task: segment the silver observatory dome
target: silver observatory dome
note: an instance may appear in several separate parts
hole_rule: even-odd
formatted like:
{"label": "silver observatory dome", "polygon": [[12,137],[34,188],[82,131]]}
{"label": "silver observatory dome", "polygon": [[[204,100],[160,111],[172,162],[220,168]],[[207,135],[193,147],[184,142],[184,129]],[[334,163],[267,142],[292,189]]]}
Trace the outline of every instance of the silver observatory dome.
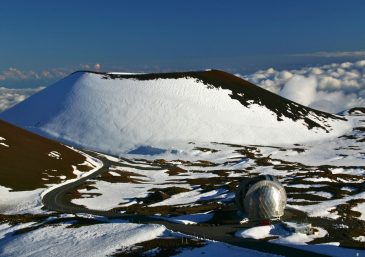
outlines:
{"label": "silver observatory dome", "polygon": [[258,176],[258,177],[246,179],[240,182],[239,186],[236,193],[236,204],[238,209],[241,213],[246,215],[250,220],[269,220],[278,219],[284,215],[284,211],[286,204],[287,199],[286,192],[284,188],[281,184],[275,177],[271,176]]}

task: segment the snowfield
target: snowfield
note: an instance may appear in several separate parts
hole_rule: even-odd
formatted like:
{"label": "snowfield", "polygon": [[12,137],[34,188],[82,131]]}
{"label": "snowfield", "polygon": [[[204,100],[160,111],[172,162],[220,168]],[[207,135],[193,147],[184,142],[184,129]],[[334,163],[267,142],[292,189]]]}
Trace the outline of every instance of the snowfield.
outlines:
{"label": "snowfield", "polygon": [[42,256],[46,257],[63,256],[94,256],[96,257],[110,255],[119,249],[128,247],[140,242],[151,240],[163,234],[165,230],[164,226],[156,225],[143,225],[128,223],[115,223],[99,224],[74,228],[66,228],[71,224],[62,224],[54,226],[47,226],[33,231],[29,233],[17,235],[7,235],[0,244],[0,256]]}
{"label": "snowfield", "polygon": [[[77,72],[32,96],[24,101],[0,114],[0,118],[37,133],[72,144],[116,155],[129,152],[142,146],[147,146],[168,149],[182,142],[220,142],[240,144],[261,144],[266,145],[299,143],[334,137],[342,134],[350,128],[349,123],[343,120],[321,117],[310,111],[305,120],[301,119],[295,121],[285,115],[280,117],[272,110],[251,100],[246,101],[247,107],[232,97],[232,91],[228,89],[215,88],[195,78],[189,77],[140,80],[132,78],[117,78],[113,79],[105,78],[106,75],[83,72]],[[318,127],[308,128],[308,118],[329,129],[329,133]],[[294,104],[288,107],[287,113],[291,114],[291,108],[296,108],[300,105]],[[238,97],[244,97],[244,93],[240,93]]]}
{"label": "snowfield", "polygon": [[[90,257],[109,256],[120,251],[132,249],[134,245],[151,240],[169,238],[173,237],[179,239],[185,235],[167,230],[164,226],[151,224],[144,225],[124,222],[116,220],[110,223],[105,223],[76,227],[71,227],[78,222],[72,221],[66,222],[61,222],[55,225],[44,226],[26,233],[18,232],[24,229],[28,229],[37,224],[34,223],[27,223],[15,226],[11,226],[7,224],[0,224],[0,255],[5,257],[16,256],[36,257],[41,256],[47,257],[60,256],[69,256]],[[198,248],[193,248],[182,244],[180,249],[175,256],[195,256],[203,254],[208,254],[208,256],[232,256],[255,257],[279,257],[279,255],[270,254],[233,246],[224,243],[207,241],[204,245]],[[158,253],[158,247],[151,250]],[[53,219],[57,220],[57,218],[49,218]]]}
{"label": "snowfield", "polygon": [[[239,231],[235,234],[237,237],[248,238],[260,239],[272,237],[276,238],[269,241],[271,242],[279,244],[289,245],[293,247],[327,255],[335,257],[352,256],[361,256],[365,254],[365,250],[355,250],[338,247],[339,243],[333,242],[322,244],[312,245],[306,244],[315,239],[323,237],[327,235],[327,231],[321,228],[315,228],[319,231],[312,235],[307,235],[303,233],[296,232],[290,233],[279,226],[269,225],[271,226],[261,226],[255,227],[245,230]],[[355,239],[360,241],[363,240],[363,237],[355,238]]]}
{"label": "snowfield", "polygon": [[[246,238],[263,239],[271,237],[276,238],[270,241],[283,244],[302,244],[304,245],[309,242],[315,239],[315,238],[319,238],[323,237],[327,235],[327,231],[321,228],[315,228],[319,231],[312,235],[308,235],[303,233],[295,232],[289,232],[283,228],[281,224],[275,225],[269,225],[254,227],[244,230],[236,232],[236,236]],[[293,224],[296,225],[298,224]]]}
{"label": "snowfield", "polygon": [[45,189],[40,189],[29,191],[11,191],[11,189],[6,187],[0,186],[0,193],[1,197],[0,202],[0,213],[7,214],[12,214],[29,213],[36,212],[40,211],[41,205],[42,207],[41,200],[41,194]]}
{"label": "snowfield", "polygon": [[175,257],[193,257],[201,255],[203,256],[216,257],[228,256],[237,257],[280,257],[280,255],[276,255],[267,253],[260,252],[248,249],[241,248],[228,245],[229,244],[224,244],[216,242],[212,243],[213,242],[209,242],[208,245],[201,248],[193,249],[188,249],[179,254],[175,255]]}

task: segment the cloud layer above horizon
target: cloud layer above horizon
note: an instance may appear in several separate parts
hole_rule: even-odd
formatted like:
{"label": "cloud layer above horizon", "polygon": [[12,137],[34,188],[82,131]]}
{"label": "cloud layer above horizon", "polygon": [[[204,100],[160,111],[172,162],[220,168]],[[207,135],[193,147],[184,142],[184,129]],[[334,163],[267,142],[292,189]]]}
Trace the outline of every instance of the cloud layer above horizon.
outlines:
{"label": "cloud layer above horizon", "polygon": [[23,71],[19,69],[12,67],[9,68],[5,70],[1,71],[0,72],[0,81],[13,80],[37,80],[51,78],[60,78],[65,76],[70,72],[66,70],[62,69],[58,69],[46,70],[40,72],[32,71]]}
{"label": "cloud layer above horizon", "polygon": [[328,112],[337,113],[350,108],[360,106],[365,106],[365,60],[353,62],[336,63],[312,67],[306,67],[294,70],[276,70],[272,68],[265,70],[261,70],[251,74],[242,76],[236,73],[236,75],[270,91],[277,94],[306,106]]}

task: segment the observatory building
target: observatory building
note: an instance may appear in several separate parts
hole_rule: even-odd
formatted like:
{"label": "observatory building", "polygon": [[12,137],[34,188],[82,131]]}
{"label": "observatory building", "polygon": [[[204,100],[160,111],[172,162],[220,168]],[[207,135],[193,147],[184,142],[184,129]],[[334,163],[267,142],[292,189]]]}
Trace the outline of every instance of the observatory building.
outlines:
{"label": "observatory building", "polygon": [[271,220],[280,219],[280,217],[284,215],[284,211],[287,199],[286,192],[281,183],[274,177],[269,175],[259,176],[242,180],[239,185],[236,192],[235,200],[240,214],[247,216],[251,220]]}

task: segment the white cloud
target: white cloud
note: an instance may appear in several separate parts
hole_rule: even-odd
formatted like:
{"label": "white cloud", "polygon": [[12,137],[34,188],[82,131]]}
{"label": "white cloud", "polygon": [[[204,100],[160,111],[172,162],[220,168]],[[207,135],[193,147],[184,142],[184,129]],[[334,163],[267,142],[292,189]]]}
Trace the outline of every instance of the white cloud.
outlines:
{"label": "white cloud", "polygon": [[0,112],[1,112],[28,98],[29,96],[37,92],[42,89],[44,88],[42,87],[36,88],[16,89],[12,89],[8,88],[0,87]]}
{"label": "white cloud", "polygon": [[33,71],[25,71],[12,67],[8,68],[8,69],[0,71],[0,81],[13,80],[36,80],[54,78],[60,78],[65,76],[69,74],[69,71],[68,71],[64,69],[57,69],[38,71],[39,72]]}
{"label": "white cloud", "polygon": [[320,57],[331,58],[350,57],[365,57],[365,51],[345,51],[329,52],[321,51],[323,52],[306,53],[298,54],[294,54],[291,56],[306,57]]}
{"label": "white cloud", "polygon": [[356,106],[365,106],[365,100],[354,93],[352,94],[345,94],[341,91],[329,92],[322,91],[318,91],[316,97],[316,98],[310,105],[310,107],[317,109],[322,110],[333,113],[337,113],[343,110],[349,109]]}
{"label": "white cloud", "polygon": [[305,77],[301,75],[294,75],[287,81],[279,93],[282,96],[303,105],[309,105],[314,101],[316,96],[317,82],[316,78],[312,76],[310,77]]}
{"label": "white cloud", "polygon": [[101,69],[101,64],[97,63],[94,65],[94,69],[98,71]]}
{"label": "white cloud", "polygon": [[365,107],[365,60],[354,62],[336,63],[312,67],[306,67],[294,70],[284,70],[280,71],[272,68],[265,70],[261,70],[249,75],[240,76],[261,87],[307,106],[329,112],[336,113],[349,108],[357,106],[361,106]]}
{"label": "white cloud", "polygon": [[4,70],[0,70],[0,81],[14,81],[31,80],[54,79],[59,79],[64,77],[75,71],[80,69],[85,70],[89,70],[93,68],[95,70],[100,70],[102,65],[98,63],[94,65],[84,64],[80,64],[73,68],[55,68],[47,70],[36,71],[30,70],[22,70],[14,67],[10,67]]}
{"label": "white cloud", "polygon": [[90,69],[90,65],[88,64],[82,64],[79,66],[83,69],[88,70]]}

